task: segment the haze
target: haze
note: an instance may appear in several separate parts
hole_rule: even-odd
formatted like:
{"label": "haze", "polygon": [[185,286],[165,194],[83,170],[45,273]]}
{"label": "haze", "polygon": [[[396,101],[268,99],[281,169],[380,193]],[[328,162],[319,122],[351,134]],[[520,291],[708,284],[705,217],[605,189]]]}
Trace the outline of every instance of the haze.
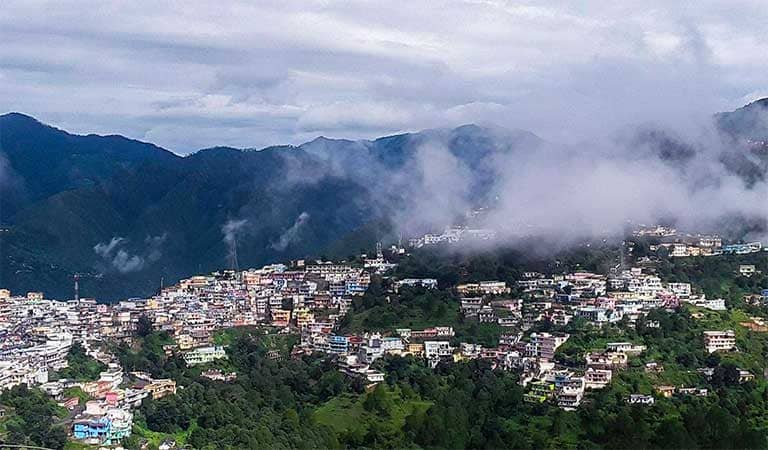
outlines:
{"label": "haze", "polygon": [[601,2],[529,2],[477,1],[411,2],[276,1],[211,3],[196,1],[164,4],[141,0],[116,4],[83,0],[67,2],[6,0],[0,11],[0,109],[25,112],[47,122],[77,133],[117,133],[161,145],[182,154],[213,145],[260,148],[272,144],[298,144],[319,135],[349,138],[368,138],[397,132],[472,122],[527,129],[553,142],[577,142],[603,136],[625,125],[653,120],[687,127],[713,112],[732,109],[765,94],[768,46],[765,34],[768,12],[764,1],[696,2],[635,1],[616,4]]}

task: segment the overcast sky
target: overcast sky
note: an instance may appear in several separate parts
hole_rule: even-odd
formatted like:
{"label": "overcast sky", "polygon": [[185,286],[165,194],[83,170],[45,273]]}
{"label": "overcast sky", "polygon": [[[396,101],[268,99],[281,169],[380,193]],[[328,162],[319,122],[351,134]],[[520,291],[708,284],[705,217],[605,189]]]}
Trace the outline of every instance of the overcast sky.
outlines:
{"label": "overcast sky", "polygon": [[0,9],[0,112],[20,111],[75,133],[116,133],[155,143],[182,154],[212,145],[259,147],[281,143],[300,143],[317,136],[367,138],[403,131],[473,122],[528,129],[550,140],[580,140],[633,123],[648,120],[687,122],[768,95],[768,3],[764,1],[581,1],[543,2],[390,0],[371,2],[329,1],[185,1],[131,0],[126,2],[3,0]]}

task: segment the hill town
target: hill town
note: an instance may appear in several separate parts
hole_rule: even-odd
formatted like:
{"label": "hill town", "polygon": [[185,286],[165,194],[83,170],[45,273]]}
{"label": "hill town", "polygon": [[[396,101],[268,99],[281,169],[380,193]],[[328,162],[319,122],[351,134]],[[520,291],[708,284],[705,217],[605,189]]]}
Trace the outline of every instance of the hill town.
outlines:
{"label": "hill town", "polygon": [[[164,335],[160,350],[164,358],[179,357],[188,368],[199,368],[198,376],[226,384],[238,378],[238,372],[221,365],[231,356],[231,330],[243,330],[277,338],[296,337],[288,346],[270,348],[265,359],[331,357],[337,372],[372,391],[391,376],[381,362],[390,358],[415,358],[427,367],[481,361],[492,370],[513,373],[529,404],[547,403],[567,411],[578,409],[595,392],[610,386],[620,374],[639,370],[656,380],[647,388],[628,390],[622,400],[631,405],[653,405],[658,399],[674,396],[708,396],[716,368],[703,364],[680,377],[681,368],[673,369],[675,384],[663,376],[667,362],[649,339],[633,338],[641,330],[651,334],[665,326],[657,311],[685,315],[698,324],[693,343],[703,355],[742,353],[743,332],[768,333],[762,306],[768,302],[768,288],[748,293],[740,301],[760,308],[760,313],[748,317],[728,299],[707,297],[699,285],[664,276],[659,269],[659,256],[634,258],[636,265],[617,264],[604,273],[581,270],[553,272],[521,271],[518,279],[473,279],[449,285],[435,278],[406,276],[397,262],[408,262],[425,243],[422,239],[409,250],[395,245],[385,252],[379,244],[376,253],[341,262],[296,260],[242,271],[229,270],[186,278],[150,297],[105,304],[86,297],[57,302],[36,291],[19,295],[0,289],[0,389],[7,391],[24,386],[42,391],[66,411],[61,422],[73,442],[116,447],[136,433],[134,414],[146,399],[158,401],[184,388],[174,378],[157,378],[138,367],[126,367],[126,350],[152,335]],[[656,239],[658,243],[647,246],[654,251],[693,245],[715,258],[759,256],[758,264],[738,264],[732,278],[764,278],[766,259],[759,245],[723,245],[721,238],[696,236],[695,242],[669,228],[638,228],[628,251],[645,239]],[[424,328],[409,327],[407,321],[366,328],[366,302],[381,308],[396,302],[405,307],[431,292],[447,292],[442,308],[456,308],[442,324],[438,313]],[[765,366],[734,366],[736,383],[746,383],[764,375]],[[467,324],[491,330],[489,339],[476,329],[466,332]],[[83,361],[90,361],[97,368],[84,375]],[[147,445],[149,435],[143,424],[138,433]],[[177,445],[171,437],[156,445]],[[666,258],[684,258],[673,249]]]}

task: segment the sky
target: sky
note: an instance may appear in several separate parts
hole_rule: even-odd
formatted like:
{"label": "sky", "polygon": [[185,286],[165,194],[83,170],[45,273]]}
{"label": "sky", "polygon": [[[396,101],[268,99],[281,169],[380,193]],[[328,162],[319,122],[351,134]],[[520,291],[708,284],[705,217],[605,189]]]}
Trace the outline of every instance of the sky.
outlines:
{"label": "sky", "polygon": [[58,1],[2,0],[0,18],[0,112],[19,111],[69,131],[79,133],[120,134],[157,144],[181,154],[216,145],[257,148],[275,144],[299,144],[320,135],[356,139],[468,123],[490,124],[529,130],[548,140],[571,143],[585,141],[635,123],[650,121],[672,122],[679,128],[717,111],[730,110],[768,94],[768,36],[768,4],[764,1],[581,1],[511,2],[491,0],[414,1],[175,1],[139,0],[108,2],[85,0]]}

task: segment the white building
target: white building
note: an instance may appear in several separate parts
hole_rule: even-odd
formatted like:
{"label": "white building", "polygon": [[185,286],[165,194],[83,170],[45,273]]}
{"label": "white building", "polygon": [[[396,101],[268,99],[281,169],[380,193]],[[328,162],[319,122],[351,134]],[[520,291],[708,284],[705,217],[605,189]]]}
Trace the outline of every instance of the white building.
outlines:
{"label": "white building", "polygon": [[718,351],[727,351],[734,350],[736,347],[735,332],[731,330],[727,330],[723,331],[704,331],[704,340],[705,346],[708,352],[711,353]]}
{"label": "white building", "polygon": [[555,335],[544,332],[542,333],[535,333],[531,334],[529,342],[526,347],[526,352],[531,356],[539,358],[553,359],[557,348],[567,341],[569,337],[569,334]]}
{"label": "white building", "polygon": [[218,359],[226,358],[226,353],[224,347],[220,346],[211,346],[207,347],[203,347],[195,349],[185,353],[183,356],[186,363],[189,366],[200,364],[206,364]]}

